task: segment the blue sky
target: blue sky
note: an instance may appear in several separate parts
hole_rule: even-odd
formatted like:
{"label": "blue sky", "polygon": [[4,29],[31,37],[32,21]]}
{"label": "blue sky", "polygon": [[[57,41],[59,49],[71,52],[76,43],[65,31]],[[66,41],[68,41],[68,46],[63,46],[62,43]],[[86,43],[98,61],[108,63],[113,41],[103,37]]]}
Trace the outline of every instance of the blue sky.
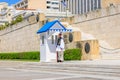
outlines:
{"label": "blue sky", "polygon": [[0,0],[0,2],[7,2],[9,5],[14,4],[17,2],[21,1],[19,0]]}

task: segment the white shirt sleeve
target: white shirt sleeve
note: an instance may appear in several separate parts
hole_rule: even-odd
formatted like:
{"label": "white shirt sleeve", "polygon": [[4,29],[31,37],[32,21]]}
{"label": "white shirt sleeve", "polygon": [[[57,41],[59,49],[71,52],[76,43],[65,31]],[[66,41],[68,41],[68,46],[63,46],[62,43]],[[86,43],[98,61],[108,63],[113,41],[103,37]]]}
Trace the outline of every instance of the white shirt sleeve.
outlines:
{"label": "white shirt sleeve", "polygon": [[62,38],[61,41],[60,48],[64,49],[65,45],[64,44],[64,40]]}

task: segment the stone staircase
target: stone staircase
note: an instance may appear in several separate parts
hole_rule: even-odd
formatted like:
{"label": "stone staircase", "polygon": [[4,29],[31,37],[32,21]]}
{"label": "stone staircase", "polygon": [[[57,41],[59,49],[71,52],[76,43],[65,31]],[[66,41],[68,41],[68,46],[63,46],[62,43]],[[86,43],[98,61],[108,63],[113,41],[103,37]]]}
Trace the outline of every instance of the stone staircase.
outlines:
{"label": "stone staircase", "polygon": [[119,59],[120,61],[120,49],[108,49],[101,46],[100,45],[101,58],[104,59]]}

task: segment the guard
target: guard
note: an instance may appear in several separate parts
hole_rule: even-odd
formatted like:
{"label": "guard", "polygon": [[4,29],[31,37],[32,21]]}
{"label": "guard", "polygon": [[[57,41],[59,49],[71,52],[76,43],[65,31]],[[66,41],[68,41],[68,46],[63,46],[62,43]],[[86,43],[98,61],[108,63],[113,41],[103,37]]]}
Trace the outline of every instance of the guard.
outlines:
{"label": "guard", "polygon": [[62,35],[62,33],[59,33],[57,43],[56,49],[57,55],[57,62],[63,62],[64,60],[64,41]]}

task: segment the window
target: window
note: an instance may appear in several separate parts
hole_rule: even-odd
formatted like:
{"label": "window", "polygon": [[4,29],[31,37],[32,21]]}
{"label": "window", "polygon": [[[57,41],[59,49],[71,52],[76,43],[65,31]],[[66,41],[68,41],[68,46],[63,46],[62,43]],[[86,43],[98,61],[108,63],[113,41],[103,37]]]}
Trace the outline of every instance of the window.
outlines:
{"label": "window", "polygon": [[54,44],[54,36],[52,34],[52,44]]}
{"label": "window", "polygon": [[10,12],[8,15],[9,16],[11,16]]}
{"label": "window", "polygon": [[73,34],[71,33],[69,33],[69,42],[72,42],[73,40]]}
{"label": "window", "polygon": [[42,36],[42,44],[44,44],[44,36]]}
{"label": "window", "polygon": [[28,1],[25,1],[24,4],[28,4]]}
{"label": "window", "polygon": [[68,42],[68,38],[67,40],[68,36],[66,35],[64,35],[64,41],[66,45]]}
{"label": "window", "polygon": [[45,23],[45,21],[42,21],[41,24],[44,25]]}
{"label": "window", "polygon": [[52,8],[49,6],[47,6],[47,9]]}
{"label": "window", "polygon": [[26,4],[25,9],[29,7],[27,6]]}
{"label": "window", "polygon": [[15,5],[14,7],[16,8],[18,6]]}
{"label": "window", "polygon": [[50,4],[52,2],[48,1],[47,0],[47,4]]}
{"label": "window", "polygon": [[24,5],[23,1],[21,4],[22,5]]}
{"label": "window", "polygon": [[28,3],[28,0],[26,0],[25,3]]}
{"label": "window", "polygon": [[53,9],[60,9],[57,7],[53,7]]}
{"label": "window", "polygon": [[86,53],[88,54],[90,51],[90,44],[88,43],[86,43],[84,48]]}
{"label": "window", "polygon": [[39,22],[39,15],[36,16],[36,21]]}
{"label": "window", "polygon": [[52,2],[52,4],[54,4],[58,5],[60,3],[56,2]]}
{"label": "window", "polygon": [[20,7],[20,4],[18,4],[18,7]]}
{"label": "window", "polygon": [[115,5],[112,3],[108,4],[110,5],[110,7]]}
{"label": "window", "polygon": [[58,38],[56,34],[55,39],[55,44],[57,44],[57,40]]}
{"label": "window", "polygon": [[49,32],[50,32],[48,29],[47,33],[49,36]]}

